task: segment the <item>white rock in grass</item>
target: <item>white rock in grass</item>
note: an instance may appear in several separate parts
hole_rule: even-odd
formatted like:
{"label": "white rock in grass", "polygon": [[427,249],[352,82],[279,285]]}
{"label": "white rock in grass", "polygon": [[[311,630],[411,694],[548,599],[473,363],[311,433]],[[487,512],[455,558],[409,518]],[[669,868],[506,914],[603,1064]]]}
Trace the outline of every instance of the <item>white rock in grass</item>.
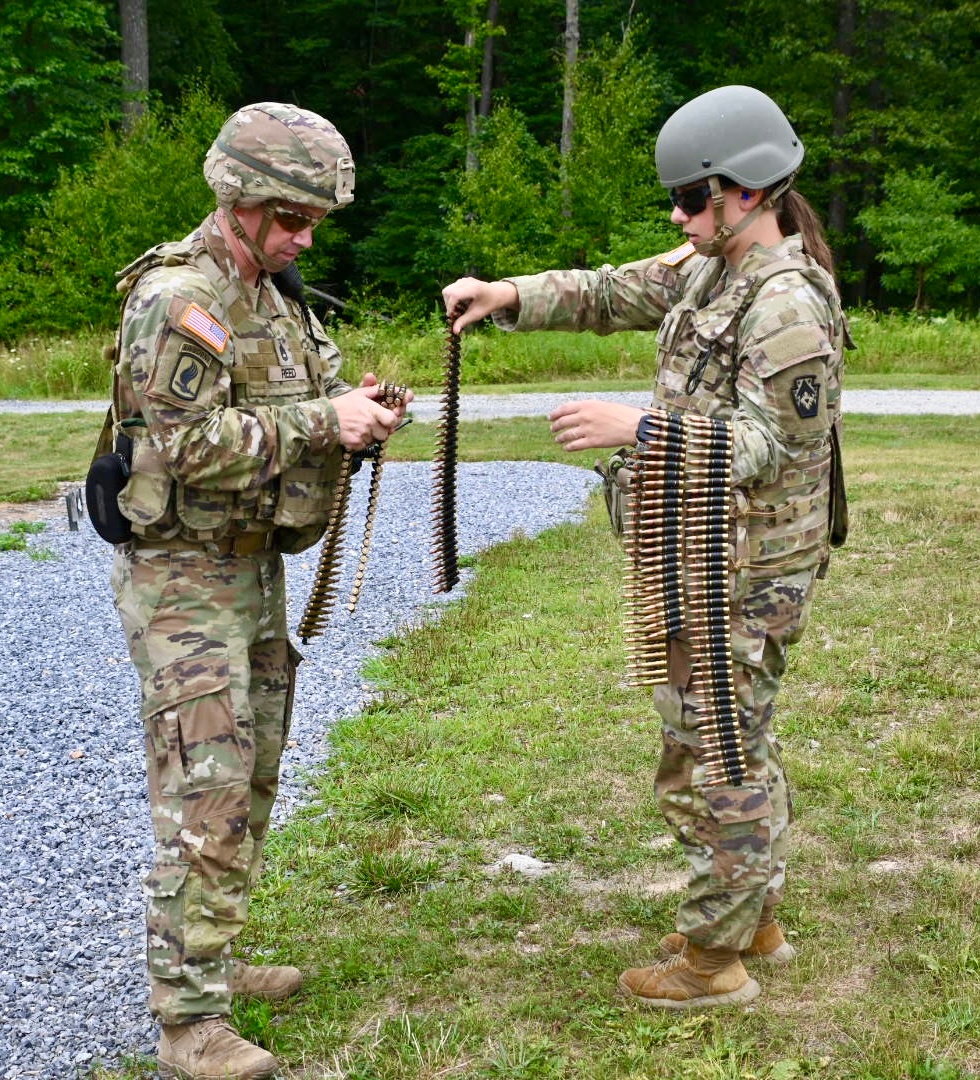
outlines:
{"label": "white rock in grass", "polygon": [[499,873],[505,870],[509,870],[530,877],[540,877],[552,872],[553,868],[552,864],[520,853],[510,853],[489,868],[491,873]]}

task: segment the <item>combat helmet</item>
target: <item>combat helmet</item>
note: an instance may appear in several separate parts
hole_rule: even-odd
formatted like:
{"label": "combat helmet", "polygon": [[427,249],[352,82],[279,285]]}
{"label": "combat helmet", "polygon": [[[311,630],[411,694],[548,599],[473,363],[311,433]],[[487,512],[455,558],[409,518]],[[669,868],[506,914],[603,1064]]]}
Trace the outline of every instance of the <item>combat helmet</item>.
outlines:
{"label": "combat helmet", "polygon": [[[742,230],[762,211],[770,208],[791,186],[804,156],[804,146],[778,105],[764,93],[750,86],[730,85],[712,90],[689,101],[669,117],[658,136],[655,153],[658,176],[664,187],[675,188],[706,180],[711,188],[715,212],[716,236],[696,248],[703,254],[720,255],[731,237]],[[766,199],[736,227],[723,225],[723,194],[719,176],[749,190],[766,192]]]}
{"label": "combat helmet", "polygon": [[[274,210],[280,201],[294,203],[329,212],[353,201],[355,167],[347,142],[332,123],[316,113],[290,104],[264,102],[244,106],[227,119],[204,160],[204,175],[234,231],[264,265],[270,268],[261,248],[270,227]],[[264,203],[267,213],[256,241],[248,240],[231,210],[236,206],[250,207]]]}

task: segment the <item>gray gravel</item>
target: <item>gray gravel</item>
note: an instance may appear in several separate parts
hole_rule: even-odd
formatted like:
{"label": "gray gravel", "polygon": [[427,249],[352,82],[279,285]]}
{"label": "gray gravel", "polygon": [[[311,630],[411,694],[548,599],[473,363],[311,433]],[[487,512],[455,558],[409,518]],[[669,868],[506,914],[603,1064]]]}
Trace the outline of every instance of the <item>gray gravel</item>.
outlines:
{"label": "gray gravel", "polygon": [[[138,882],[150,865],[151,849],[136,682],[107,586],[112,551],[85,522],[73,533],[59,514],[31,541],[33,554],[0,553],[0,742],[0,928],[0,1080],[57,1080],[85,1074],[95,1062],[118,1063],[122,1055],[153,1052],[157,1034],[146,1008],[143,949],[143,903]],[[359,711],[372,695],[360,672],[377,641],[438,614],[446,598],[431,594],[428,463],[386,465],[370,566],[357,611],[349,617],[340,603],[327,634],[303,647],[292,744],[285,757],[277,824],[304,799],[304,776],[325,758],[330,727],[338,717]],[[596,478],[589,469],[571,465],[492,463],[460,466],[460,553],[474,553],[522,532],[528,535],[578,517]],[[980,394],[966,392],[846,391],[845,412],[980,413]],[[556,404],[582,395],[525,395],[504,398],[466,395],[461,410],[462,418],[547,414]],[[290,598],[290,625],[295,628],[311,584],[316,552],[286,559]],[[0,411],[105,410],[105,402],[4,402]],[[356,480],[348,537],[356,547],[364,511],[366,469]],[[439,398],[421,398],[413,406],[417,420],[436,418]],[[352,548],[341,590],[345,598],[352,579],[356,554]],[[647,395],[591,395],[645,405]],[[449,600],[465,591],[465,579]]]}
{"label": "gray gravel", "polygon": [[[980,392],[948,390],[843,390],[844,413],[879,414],[980,414]],[[641,407],[649,405],[651,395],[646,392],[623,393],[582,391],[574,393],[548,394],[533,393],[504,395],[463,394],[460,403],[460,417],[465,420],[503,418],[522,416],[545,416],[560,403],[587,398],[618,401]],[[10,399],[0,401],[0,411],[18,412],[107,411],[108,401],[20,401]],[[422,422],[438,420],[441,410],[440,397],[422,395],[414,400],[411,411],[415,419]]]}

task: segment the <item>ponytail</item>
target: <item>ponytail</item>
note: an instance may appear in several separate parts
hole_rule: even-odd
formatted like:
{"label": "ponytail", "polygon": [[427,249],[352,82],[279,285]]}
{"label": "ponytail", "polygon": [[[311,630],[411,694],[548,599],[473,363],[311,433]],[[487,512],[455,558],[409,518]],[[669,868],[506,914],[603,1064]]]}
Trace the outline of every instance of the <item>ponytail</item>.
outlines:
{"label": "ponytail", "polygon": [[804,196],[791,188],[780,199],[777,211],[779,228],[784,236],[796,233],[801,234],[803,251],[812,258],[833,277],[834,273],[832,252],[826,240],[824,229],[816,213]]}

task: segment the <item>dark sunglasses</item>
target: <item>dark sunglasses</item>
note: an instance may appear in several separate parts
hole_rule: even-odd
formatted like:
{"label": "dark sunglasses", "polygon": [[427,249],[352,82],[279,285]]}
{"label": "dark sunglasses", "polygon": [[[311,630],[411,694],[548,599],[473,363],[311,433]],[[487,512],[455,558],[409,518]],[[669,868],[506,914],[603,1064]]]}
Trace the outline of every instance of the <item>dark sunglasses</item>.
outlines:
{"label": "dark sunglasses", "polygon": [[701,186],[681,189],[673,188],[669,190],[669,196],[673,205],[681,210],[685,215],[692,217],[703,212],[711,199],[712,194],[710,185],[705,181]]}
{"label": "dark sunglasses", "polygon": [[286,209],[282,207],[276,207],[273,211],[273,217],[275,221],[281,228],[290,233],[299,233],[307,228],[314,229],[323,221],[326,215],[315,217],[296,211]]}

